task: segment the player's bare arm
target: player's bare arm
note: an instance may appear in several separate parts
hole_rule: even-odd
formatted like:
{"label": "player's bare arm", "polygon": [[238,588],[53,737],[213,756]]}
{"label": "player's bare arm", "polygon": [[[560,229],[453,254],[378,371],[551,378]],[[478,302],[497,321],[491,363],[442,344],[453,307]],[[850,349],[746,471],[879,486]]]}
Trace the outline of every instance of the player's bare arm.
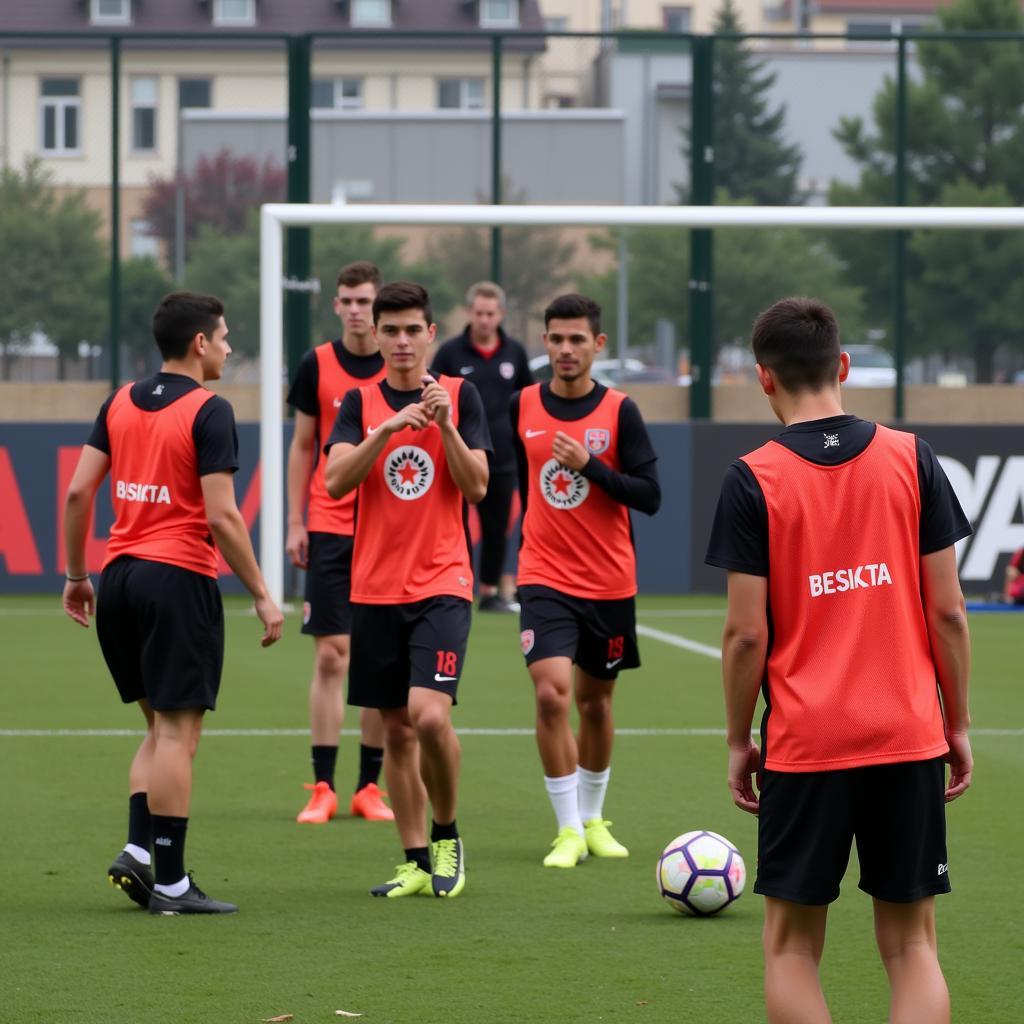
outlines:
{"label": "player's bare arm", "polygon": [[735,804],[749,813],[758,814],[759,803],[751,778],[759,771],[760,753],[750,734],[754,711],[766,664],[768,640],[767,603],[767,578],[736,572],[728,572],[728,608],[722,643],[723,675],[729,754],[728,785]]}
{"label": "player's bare arm", "polygon": [[363,482],[391,436],[407,427],[416,430],[424,429],[430,423],[430,417],[421,403],[414,403],[405,407],[366,436],[358,446],[339,441],[331,446],[325,470],[325,483],[328,494],[333,498],[337,499],[354,490]]}
{"label": "player's bare arm", "polygon": [[552,455],[565,467],[576,472],[581,472],[589,461],[591,457],[581,443],[561,430],[555,434],[552,444]]}
{"label": "player's bare arm", "polygon": [[296,410],[293,436],[289,449],[287,470],[288,522],[286,542],[286,551],[293,565],[304,569],[308,567],[308,533],[305,526],[304,513],[310,479],[314,464],[317,429],[316,417]]}
{"label": "player's bare arm", "polygon": [[973,760],[968,734],[970,722],[968,691],[970,664],[970,641],[965,602],[960,588],[954,546],[921,557],[921,581],[926,622],[942,698],[942,707],[949,752],[946,756],[951,769],[946,791],[947,802],[961,795],[971,784]]}
{"label": "player's bare arm", "polygon": [[95,597],[92,583],[89,577],[85,557],[86,541],[95,495],[110,466],[110,456],[91,445],[84,445],[66,495],[64,526],[66,557],[66,580],[62,598],[63,607],[67,615],[87,629],[89,617],[95,612]]}
{"label": "player's bare arm", "polygon": [[201,483],[207,520],[213,538],[229,566],[253,597],[256,613],[265,627],[261,645],[267,647],[280,639],[283,623],[283,614],[270,597],[256,559],[247,527],[236,503],[233,478],[231,472],[218,472],[201,476]]}

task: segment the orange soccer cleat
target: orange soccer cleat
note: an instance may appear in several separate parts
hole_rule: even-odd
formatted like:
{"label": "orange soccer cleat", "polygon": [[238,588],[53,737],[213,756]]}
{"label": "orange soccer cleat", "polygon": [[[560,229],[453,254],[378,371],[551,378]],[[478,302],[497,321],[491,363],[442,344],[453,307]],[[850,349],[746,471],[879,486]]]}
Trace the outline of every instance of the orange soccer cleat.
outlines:
{"label": "orange soccer cleat", "polygon": [[354,793],[350,806],[350,812],[352,816],[377,821],[389,821],[394,820],[394,812],[384,802],[383,797],[387,795],[381,791],[376,783],[369,783]]}
{"label": "orange soccer cleat", "polygon": [[321,781],[315,784],[305,784],[305,788],[312,791],[312,795],[304,808],[298,815],[296,819],[298,823],[309,823],[324,824],[331,820],[337,812],[338,803],[336,794],[326,782]]}

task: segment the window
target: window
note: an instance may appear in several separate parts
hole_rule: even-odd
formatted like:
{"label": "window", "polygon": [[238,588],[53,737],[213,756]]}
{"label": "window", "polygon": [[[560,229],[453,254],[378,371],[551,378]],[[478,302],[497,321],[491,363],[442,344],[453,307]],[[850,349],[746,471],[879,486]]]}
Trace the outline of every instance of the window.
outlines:
{"label": "window", "polygon": [[136,77],[131,80],[131,147],[134,152],[153,152],[156,148],[157,142],[156,133],[157,121],[158,79],[154,77]]}
{"label": "window", "polygon": [[480,26],[484,28],[510,27],[515,28],[519,27],[519,5],[518,0],[480,0]]}
{"label": "window", "polygon": [[178,86],[178,101],[179,109],[209,109],[212,105],[211,97],[212,91],[212,84],[210,79],[179,79]]}
{"label": "window", "polygon": [[467,78],[463,79],[438,79],[438,108],[443,109],[459,109],[474,110],[483,109],[484,103],[484,82],[482,78]]}
{"label": "window", "polygon": [[350,17],[351,25],[355,27],[386,27],[392,24],[391,8],[391,0],[351,0],[351,13]]}
{"label": "window", "polygon": [[79,131],[80,107],[79,82],[78,78],[43,78],[41,82],[41,119],[42,153],[52,155],[78,153],[80,148]]}
{"label": "window", "polygon": [[214,23],[218,25],[243,26],[254,25],[256,21],[255,14],[255,0],[214,0]]}
{"label": "window", "polygon": [[155,261],[159,259],[160,253],[159,240],[153,232],[151,223],[144,219],[132,219],[130,225],[131,230],[130,253],[133,258],[149,258]]}
{"label": "window", "polygon": [[544,27],[547,32],[563,32],[568,31],[568,17],[564,16],[544,17]]}
{"label": "window", "polygon": [[353,110],[362,109],[362,80],[357,78],[344,78],[342,79],[322,79],[314,80],[312,87],[312,107],[320,109],[332,109]]}
{"label": "window", "polygon": [[662,8],[663,24],[666,31],[673,32],[689,32],[691,28],[691,21],[692,9],[687,6],[665,6]]}
{"label": "window", "polygon": [[90,11],[90,21],[94,24],[131,24],[131,0],[91,0]]}

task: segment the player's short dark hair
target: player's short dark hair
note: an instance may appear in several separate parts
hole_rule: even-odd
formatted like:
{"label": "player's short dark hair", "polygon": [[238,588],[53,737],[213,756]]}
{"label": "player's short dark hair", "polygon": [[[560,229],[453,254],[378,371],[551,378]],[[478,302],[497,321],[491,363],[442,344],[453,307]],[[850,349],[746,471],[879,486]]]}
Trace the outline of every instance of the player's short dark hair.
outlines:
{"label": "player's short dark hair", "polygon": [[840,361],[840,336],[838,322],[832,309],[818,299],[791,297],[779,301],[758,315],[753,327],[751,345],[757,363],[773,372],[782,388],[791,393],[820,391],[837,379]]}
{"label": "player's short dark hair", "polygon": [[422,286],[412,281],[395,281],[384,286],[378,291],[372,306],[373,321],[376,326],[381,312],[400,312],[408,310],[421,310],[428,326],[434,322],[431,303],[428,291]]}
{"label": "player's short dark hair", "polygon": [[211,337],[218,326],[218,319],[224,315],[224,305],[217,296],[187,292],[172,292],[161,299],[153,315],[152,330],[154,338],[164,360],[175,360],[184,358],[194,337],[200,332]]}
{"label": "player's short dark hair", "polygon": [[337,276],[336,286],[356,287],[365,283],[372,283],[377,290],[381,289],[382,279],[380,270],[374,263],[367,261],[356,261],[342,267]]}
{"label": "player's short dark hair", "polygon": [[574,319],[583,317],[587,319],[592,332],[595,336],[601,333],[601,307],[595,300],[578,293],[567,293],[557,297],[548,305],[544,312],[544,323],[546,329],[552,319]]}

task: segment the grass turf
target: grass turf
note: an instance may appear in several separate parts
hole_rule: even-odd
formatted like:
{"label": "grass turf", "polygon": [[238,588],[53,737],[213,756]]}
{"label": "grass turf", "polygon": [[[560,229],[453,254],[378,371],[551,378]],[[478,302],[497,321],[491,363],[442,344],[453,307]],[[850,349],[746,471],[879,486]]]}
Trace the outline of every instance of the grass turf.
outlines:
{"label": "grass turf", "polygon": [[[715,735],[624,735],[617,739],[607,813],[632,854],[628,861],[590,861],[571,872],[543,870],[539,862],[555,832],[531,735],[465,735],[459,821],[467,845],[467,888],[457,901],[371,900],[366,893],[401,858],[393,826],[339,818],[324,828],[295,825],[308,775],[308,740],[301,735],[207,736],[198,757],[187,861],[210,894],[240,903],[240,914],[223,919],[151,918],[105,884],[104,871],[125,838],[127,765],[138,741],[135,736],[0,736],[5,839],[0,845],[4,927],[0,931],[0,989],[4,1019],[23,1021],[248,1022],[291,1012],[297,1024],[334,1019],[337,1008],[361,1013],[367,1022],[592,1021],[761,1021],[760,898],[749,892],[720,918],[698,921],[677,916],[657,897],[653,871],[660,848],[690,828],[713,828],[737,842],[754,877],[755,820],[732,807],[724,785],[724,742]],[[1024,728],[1024,697],[1019,680],[1020,622],[1015,616],[973,619],[976,786],[949,810],[952,895],[938,900],[940,951],[953,996],[955,1019],[995,1024],[1019,1020],[1024,993],[1019,865],[1024,826],[1014,798],[1024,765],[1021,735],[984,734],[981,730]],[[4,651],[0,730],[135,730],[142,718],[117,702],[94,637],[60,616],[56,600],[1,598],[0,625]],[[303,729],[312,650],[291,616],[284,641],[268,651],[259,650],[257,622],[229,601],[227,661],[220,706],[207,729]],[[714,659],[642,637],[643,669],[622,676],[615,701],[618,728],[697,729],[721,727],[719,664]],[[887,1015],[886,985],[871,936],[870,899],[858,890],[855,856],[831,919],[822,975],[835,1020],[848,1024],[880,1024]],[[532,693],[518,651],[516,617],[476,616],[456,720],[459,728],[531,729]],[[716,646],[722,624],[719,598],[643,598],[639,621],[660,630]],[[339,759],[339,792],[355,779],[357,740],[346,735]]]}

